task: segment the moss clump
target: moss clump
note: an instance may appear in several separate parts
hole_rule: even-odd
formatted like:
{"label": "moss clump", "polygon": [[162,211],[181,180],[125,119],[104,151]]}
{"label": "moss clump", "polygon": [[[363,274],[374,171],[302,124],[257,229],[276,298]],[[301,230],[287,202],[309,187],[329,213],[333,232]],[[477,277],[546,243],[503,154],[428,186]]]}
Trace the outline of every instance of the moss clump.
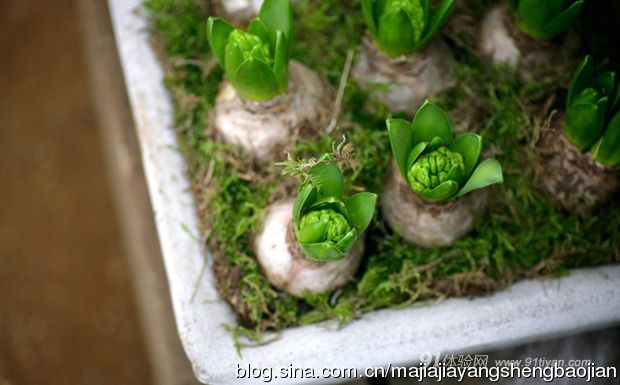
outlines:
{"label": "moss clump", "polygon": [[[317,295],[301,300],[275,292],[261,273],[249,245],[267,203],[294,193],[296,187],[291,178],[282,183],[279,169],[257,170],[232,148],[217,141],[207,132],[206,123],[222,74],[212,63],[205,32],[208,9],[204,0],[146,0],[146,6],[150,11],[165,58],[167,84],[174,98],[179,145],[186,156],[209,248],[213,251],[220,292],[238,314],[241,325],[233,330],[235,334],[260,339],[260,332],[331,319],[347,321],[365,312],[388,306],[403,306],[420,300],[489,293],[522,278],[561,275],[569,269],[620,262],[620,206],[615,201],[584,219],[554,208],[531,187],[536,163],[533,150],[538,132],[538,106],[550,104],[557,89],[556,80],[545,78],[541,82],[521,83],[506,69],[485,70],[475,57],[458,49],[457,87],[433,100],[450,110],[452,121],[484,136],[486,144],[504,167],[505,184],[495,187],[489,213],[470,235],[445,248],[421,249],[408,244],[384,226],[379,212],[371,225],[366,241],[366,257],[356,281],[334,295]],[[345,135],[357,152],[351,167],[345,171],[349,190],[381,191],[390,160],[389,142],[384,121],[387,115],[381,106],[374,106],[375,114],[365,112],[370,99],[350,81],[344,99],[344,110],[339,126],[332,134],[299,143],[291,156],[313,156],[330,151],[333,143]],[[365,31],[358,1],[323,0],[296,2],[296,44],[293,57],[317,70],[334,84],[339,81],[348,49],[362,38]]]}

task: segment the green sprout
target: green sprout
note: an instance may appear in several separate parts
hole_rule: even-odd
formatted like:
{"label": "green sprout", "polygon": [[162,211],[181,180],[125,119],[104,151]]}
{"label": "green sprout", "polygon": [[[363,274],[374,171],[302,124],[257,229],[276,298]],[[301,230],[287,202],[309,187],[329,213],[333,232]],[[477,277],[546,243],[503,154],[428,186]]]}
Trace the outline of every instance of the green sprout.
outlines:
{"label": "green sprout", "polygon": [[540,39],[547,39],[556,36],[565,32],[575,23],[581,12],[584,6],[584,0],[508,0],[511,8],[517,12],[517,24],[522,31],[533,38]]}
{"label": "green sprout", "polygon": [[440,0],[436,6],[431,6],[429,0],[362,0],[362,10],[366,23],[375,42],[380,50],[393,57],[416,52],[430,40],[446,21],[454,6],[456,0]]}
{"label": "green sprout", "polygon": [[424,200],[428,202],[443,202],[455,199],[477,189],[503,182],[502,168],[497,160],[489,159],[479,162],[482,149],[482,137],[474,133],[465,133],[453,140],[452,127],[445,112],[426,99],[423,106],[416,112],[412,123],[402,119],[390,119],[386,120],[394,160],[399,170],[408,182],[412,190]]}
{"label": "green sprout", "polygon": [[209,17],[207,28],[207,38],[214,54],[219,64],[224,70],[229,80],[242,98],[258,102],[272,99],[286,91],[288,83],[288,64],[293,42],[293,18],[290,0],[265,0],[257,18],[251,21],[247,32],[235,28],[221,18]]}
{"label": "green sprout", "polygon": [[570,83],[567,99],[564,133],[567,139],[582,152],[589,150],[594,160],[602,164],[614,167],[620,165],[620,88],[616,79],[616,73],[605,70],[605,65],[596,67],[591,56],[586,56],[575,71]]}
{"label": "green sprout", "polygon": [[341,170],[332,160],[331,156],[325,155],[308,172],[308,178],[301,186],[293,207],[293,221],[297,240],[305,254],[311,259],[317,261],[333,261],[342,259],[355,243],[368,226],[374,214],[377,197],[375,193],[361,192],[343,200],[344,188],[344,180]]}

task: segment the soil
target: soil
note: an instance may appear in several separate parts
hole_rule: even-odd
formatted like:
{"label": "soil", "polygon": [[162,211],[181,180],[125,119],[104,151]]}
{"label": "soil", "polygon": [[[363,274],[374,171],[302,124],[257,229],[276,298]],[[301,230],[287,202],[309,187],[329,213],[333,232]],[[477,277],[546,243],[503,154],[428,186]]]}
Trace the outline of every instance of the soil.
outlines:
{"label": "soil", "polygon": [[90,104],[86,70],[82,55],[77,13],[74,0],[60,0],[52,4],[31,0],[0,0],[0,124],[0,142],[4,145],[0,155],[0,384],[38,385],[53,384],[127,384],[138,385],[152,383],[134,307],[131,283],[106,177],[95,120]]}

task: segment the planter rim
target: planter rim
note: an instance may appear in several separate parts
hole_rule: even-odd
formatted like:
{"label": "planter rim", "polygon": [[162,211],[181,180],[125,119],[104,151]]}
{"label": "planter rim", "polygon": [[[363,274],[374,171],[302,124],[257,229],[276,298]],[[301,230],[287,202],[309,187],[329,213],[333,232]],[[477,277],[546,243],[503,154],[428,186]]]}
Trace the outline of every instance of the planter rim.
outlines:
{"label": "planter rim", "polygon": [[[273,367],[275,371],[289,366],[313,368],[317,374],[323,368],[356,368],[362,372],[365,367],[416,363],[423,352],[461,353],[503,348],[528,342],[612,325],[620,322],[620,265],[570,271],[570,275],[560,279],[522,281],[502,291],[486,297],[449,299],[435,305],[398,310],[386,309],[370,313],[338,330],[326,323],[288,329],[280,333],[275,341],[263,346],[244,349],[242,359],[236,354],[231,335],[221,325],[234,324],[235,318],[230,308],[218,295],[212,270],[212,255],[202,246],[200,225],[182,154],[177,150],[176,135],[173,129],[173,108],[170,96],[163,83],[164,73],[150,44],[147,17],[140,0],[108,0],[116,39],[141,151],[143,165],[154,210],[154,216],[167,274],[177,327],[186,353],[199,380],[213,385],[256,383],[253,379],[236,379],[236,364],[243,366]],[[308,383],[316,380],[286,380],[275,378],[274,383]]]}

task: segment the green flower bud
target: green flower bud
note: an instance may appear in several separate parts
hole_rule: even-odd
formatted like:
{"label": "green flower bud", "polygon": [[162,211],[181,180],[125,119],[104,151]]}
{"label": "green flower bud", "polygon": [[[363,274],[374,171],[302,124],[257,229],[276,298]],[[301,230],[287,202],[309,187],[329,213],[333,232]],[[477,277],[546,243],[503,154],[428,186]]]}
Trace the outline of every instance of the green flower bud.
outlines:
{"label": "green flower bud", "polygon": [[424,10],[420,0],[388,0],[384,10],[384,14],[399,9],[406,13],[410,20],[415,41],[419,40],[424,29],[425,23],[425,19]]}
{"label": "green flower bud", "polygon": [[269,45],[263,42],[258,36],[236,29],[230,34],[226,48],[226,69],[228,74],[234,74],[241,63],[250,58],[259,60],[270,66],[274,63],[271,57]]}
{"label": "green flower bud", "polygon": [[300,243],[315,243],[328,242],[334,244],[338,243],[351,229],[347,219],[341,214],[331,209],[323,209],[309,212],[301,218],[298,234],[298,239]]}
{"label": "green flower bud", "polygon": [[[462,155],[456,152],[451,151],[445,147],[440,148],[423,155],[412,165],[408,173],[408,181],[413,191],[421,194],[428,193],[445,181],[452,180],[460,184],[461,181],[456,179],[460,179],[465,172],[465,168]],[[456,174],[452,169],[457,166]]]}

